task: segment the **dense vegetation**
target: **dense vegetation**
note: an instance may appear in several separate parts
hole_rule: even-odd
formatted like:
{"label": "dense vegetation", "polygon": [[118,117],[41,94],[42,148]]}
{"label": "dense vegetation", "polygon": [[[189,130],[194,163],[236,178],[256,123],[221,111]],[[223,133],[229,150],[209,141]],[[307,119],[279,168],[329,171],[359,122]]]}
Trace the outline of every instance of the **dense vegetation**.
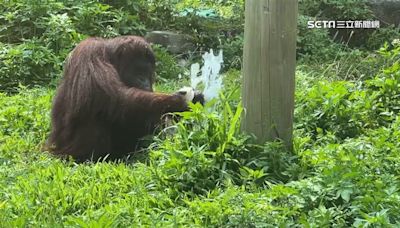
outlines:
{"label": "dense vegetation", "polygon": [[[309,16],[370,18],[370,12],[361,1],[300,1],[298,49],[298,66],[296,76],[296,94],[294,152],[289,152],[278,142],[254,145],[251,136],[240,134],[240,74],[243,20],[243,0],[217,1],[184,0],[152,1],[61,1],[17,0],[1,2],[0,8],[0,90],[0,173],[0,227],[77,227],[177,226],[250,227],[349,227],[387,227],[400,225],[400,41],[392,39],[399,36],[398,30],[387,28],[365,35],[364,45],[353,47],[332,41],[327,30],[307,30],[304,23]],[[192,112],[183,114],[183,119],[172,128],[162,131],[151,140],[149,149],[141,151],[121,162],[76,164],[72,161],[62,161],[40,150],[50,130],[49,114],[55,86],[61,74],[63,62],[70,50],[81,40],[88,36],[110,37],[127,34],[141,34],[154,29],[182,29],[195,37],[198,50],[189,54],[189,62],[198,59],[201,51],[211,48],[222,48],[225,54],[224,91],[220,98],[204,107],[195,105]],[[170,55],[163,47],[155,46],[157,57],[158,90],[173,91],[187,83],[187,68],[177,65],[178,57]],[[193,12],[181,17],[179,13],[187,9],[212,9],[217,16],[206,19]],[[322,9],[326,7],[349,8],[341,15],[331,15]]]}

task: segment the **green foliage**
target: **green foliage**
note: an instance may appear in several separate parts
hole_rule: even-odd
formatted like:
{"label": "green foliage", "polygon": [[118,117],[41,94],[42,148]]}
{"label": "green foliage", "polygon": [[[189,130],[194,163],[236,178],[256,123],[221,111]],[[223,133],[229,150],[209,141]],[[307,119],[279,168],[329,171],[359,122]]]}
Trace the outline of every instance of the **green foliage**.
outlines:
{"label": "green foliage", "polygon": [[321,62],[332,59],[338,54],[338,50],[344,49],[344,47],[336,43],[330,38],[328,30],[322,29],[311,29],[307,28],[307,21],[314,20],[314,19],[308,16],[304,16],[300,15],[298,21],[297,51],[298,56],[300,56],[306,59],[310,59],[314,61]]}
{"label": "green foliage", "polygon": [[[129,14],[128,12],[113,8],[109,5],[90,0],[78,1],[63,1],[47,0],[44,2],[41,0],[20,0],[16,1],[5,1],[0,8],[1,15],[0,20],[5,26],[0,30],[0,41],[11,43],[19,42],[25,39],[30,39],[34,37],[41,37],[46,30],[48,25],[52,26],[61,25],[59,29],[68,27],[67,32],[72,29],[82,34],[93,36],[109,37],[126,34],[143,34],[145,29],[143,25],[135,14]],[[54,33],[57,36],[62,35]]]}
{"label": "green foliage", "polygon": [[85,36],[77,32],[74,27],[73,23],[70,17],[65,13],[63,14],[53,14],[45,18],[40,22],[36,25],[44,31],[40,39],[42,40],[44,44],[56,54],[61,55],[59,56],[65,57],[72,48],[78,43],[83,40]]}
{"label": "green foliage", "polygon": [[315,56],[307,56],[307,58],[300,59],[299,62],[302,63],[301,67],[312,74],[316,77],[322,77],[328,81],[337,80],[347,80],[364,81],[375,77],[376,75],[381,73],[383,67],[391,66],[400,60],[395,47],[398,46],[398,40],[391,41],[392,45],[386,44],[380,49],[373,52],[369,52],[356,49],[348,49],[336,50],[336,55],[334,59],[329,61],[322,61],[318,59],[314,59]]}
{"label": "green foliage", "polygon": [[[162,21],[151,27],[163,29],[168,28],[173,30],[177,30],[190,35],[194,38],[194,42],[200,51],[207,51],[211,48],[224,50],[224,61],[226,64],[223,70],[228,70],[230,66],[237,69],[241,69],[241,63],[243,44],[244,3],[242,0],[224,1],[200,1],[196,0],[176,1],[170,1],[175,2],[175,6],[171,8],[172,4],[170,4],[157,11],[157,15],[161,11],[166,10],[175,16],[159,16]],[[214,12],[215,16],[205,16],[203,11]],[[160,5],[167,4],[160,1]]]}
{"label": "green foliage", "polygon": [[118,9],[113,9],[110,5],[98,3],[93,1],[89,1],[78,6],[72,6],[70,11],[73,16],[74,23],[78,31],[85,34],[91,36],[110,37],[114,37],[120,35],[132,34],[143,35],[145,30],[144,25],[140,21],[137,16],[128,13],[122,10]]}
{"label": "green foliage", "polygon": [[[129,1],[125,0],[79,1],[35,1],[4,1],[0,8],[0,22],[4,25],[0,30],[0,89],[13,92],[13,95],[0,93],[0,209],[0,227],[201,227],[400,227],[400,159],[400,48],[398,39],[373,53],[350,49],[333,43],[324,30],[309,30],[304,27],[307,17],[300,17],[298,49],[305,65],[299,66],[296,81],[296,94],[294,152],[289,152],[278,142],[254,145],[251,137],[240,133],[241,116],[245,111],[240,104],[240,72],[229,68],[238,68],[241,64],[242,32],[234,29],[242,26],[243,1],[201,1],[197,0],[175,1]],[[209,102],[206,106],[192,105],[192,111],[179,114],[180,121],[164,129],[156,136],[148,151],[137,156],[145,159],[133,161],[76,164],[61,160],[41,151],[50,130],[50,108],[54,90],[45,88],[27,88],[18,84],[47,85],[60,74],[62,62],[74,45],[89,35],[109,37],[124,34],[141,33],[147,28],[182,28],[187,32],[195,35],[200,47],[218,47],[224,49],[225,61],[224,90],[219,99]],[[158,89],[173,91],[188,83],[184,80],[174,80],[182,71],[175,56],[168,54],[164,48],[154,46],[157,59]],[[324,4],[334,9],[331,13],[348,17],[366,15],[365,8],[357,8],[363,1],[308,1],[300,1],[312,15],[330,15],[320,7]],[[379,47],[387,37],[396,37],[393,29],[377,31],[370,40],[371,47]],[[214,18],[204,19],[194,12],[212,7],[218,15]],[[193,12],[184,17],[175,15],[185,8],[194,8]]]}
{"label": "green foliage", "polygon": [[179,75],[183,74],[184,72],[184,68],[178,65],[177,62],[177,58],[168,53],[166,49],[158,45],[153,45],[152,48],[155,54],[156,58],[156,68],[157,80],[160,80],[165,82],[167,79],[177,79]]}
{"label": "green foliage", "polygon": [[177,2],[176,0],[167,0],[163,1],[152,0],[148,1],[145,1],[145,2],[147,9],[146,14],[143,14],[142,17],[143,20],[147,21],[149,27],[156,29],[160,29],[164,30],[167,28],[171,28],[176,25],[176,21],[177,19],[176,14],[177,16],[178,12],[175,6]]}
{"label": "green foliage", "polygon": [[14,92],[16,87],[20,84],[25,85],[45,85],[59,77],[62,64],[65,58],[75,45],[87,36],[98,36],[107,37],[134,33],[139,34],[143,34],[144,26],[138,22],[137,17],[126,13],[120,10],[114,10],[109,5],[105,5],[97,2],[88,0],[81,2],[63,2],[48,0],[44,3],[43,1],[35,1],[20,0],[16,1],[6,1],[0,5],[0,22],[5,25],[0,29],[0,41],[5,42],[11,45],[1,45],[0,56],[0,91]]}
{"label": "green foliage", "polygon": [[[316,205],[322,205],[326,215],[329,211],[328,208],[336,210],[334,216],[326,218],[328,222],[333,222],[339,218],[347,220],[347,226],[351,225],[358,226],[362,225],[377,226],[388,226],[398,224],[399,216],[397,212],[400,206],[398,201],[399,193],[397,189],[400,185],[398,178],[398,169],[399,143],[399,136],[398,131],[399,117],[388,128],[384,127],[370,131],[364,136],[346,141],[340,144],[330,144],[303,151],[299,154],[303,163],[313,170],[319,177],[318,181],[313,183],[313,187],[317,183],[319,193],[314,195],[311,199]],[[311,221],[319,221],[313,212],[308,215],[315,217]]]}
{"label": "green foliage", "polygon": [[223,50],[223,54],[224,64],[223,69],[227,70],[230,69],[236,69],[240,70],[242,67],[243,48],[244,40],[243,34],[239,35],[238,35],[231,37],[227,37],[223,44],[221,44],[218,48]]}
{"label": "green foliage", "polygon": [[154,177],[163,187],[167,186],[173,189],[173,197],[178,197],[183,191],[186,195],[205,194],[214,188],[232,184],[263,185],[267,177],[271,181],[282,181],[285,164],[282,157],[288,158],[290,154],[279,144],[268,144],[264,147],[252,145],[247,137],[240,135],[240,119],[243,109],[239,102],[235,111],[227,101],[230,97],[223,97],[220,103],[211,102],[205,108],[198,104],[191,106],[192,111],[179,114],[182,118],[173,130],[174,134],[170,136],[163,137],[157,140],[150,154]]}
{"label": "green foliage", "polygon": [[298,110],[304,114],[297,122],[301,125],[298,127],[306,129],[316,137],[320,134],[325,134],[329,132],[340,138],[354,137],[360,134],[360,132],[363,128],[361,116],[362,114],[356,110],[364,107],[354,102],[354,96],[356,88],[354,84],[347,82],[335,82],[331,83],[324,81],[314,86],[303,96],[301,96],[299,101],[302,110]]}
{"label": "green foliage", "polygon": [[[298,51],[301,56],[306,55],[307,57],[311,54],[312,60],[331,59],[337,55],[333,54],[339,50],[343,50],[348,49],[348,45],[353,47],[357,47],[369,50],[375,50],[381,47],[384,42],[390,42],[394,39],[399,37],[399,30],[393,26],[382,27],[375,30],[359,30],[349,31],[334,29],[306,29],[306,22],[309,20],[376,20],[373,15],[371,8],[367,3],[367,0],[325,0],[321,1],[313,0],[302,0],[298,2],[300,14],[299,21]],[[336,41],[343,44],[332,43],[332,37],[336,37]]]}
{"label": "green foliage", "polygon": [[297,115],[300,128],[305,129],[315,137],[329,133],[334,135],[337,139],[354,138],[358,136],[367,129],[390,124],[399,113],[400,91],[400,79],[399,75],[400,63],[400,48],[398,46],[390,50],[388,47],[380,49],[380,55],[387,61],[380,73],[368,80],[355,82],[344,81],[330,82],[323,80],[317,83],[308,90],[299,91],[298,101],[301,105],[299,110],[303,115]]}
{"label": "green foliage", "polygon": [[[49,81],[56,80],[60,74],[59,68],[68,54],[80,41],[89,36],[112,37],[123,35],[144,35],[146,30],[178,30],[193,36],[198,47],[206,50],[219,47],[226,51],[226,68],[231,67],[240,68],[242,52],[242,38],[236,36],[242,29],[243,2],[233,1],[222,2],[218,17],[207,19],[195,13],[203,7],[219,7],[211,1],[202,3],[194,8],[194,12],[184,16],[179,14],[181,9],[190,7],[190,2],[164,1],[96,1],[92,0],[76,1],[57,1],[53,0],[39,1],[18,0],[14,1],[6,1],[0,5],[0,23],[4,25],[0,30],[0,41],[7,44],[2,46],[0,59],[6,62],[0,65],[0,91],[15,92],[14,87],[19,84],[28,85],[47,85]],[[158,67],[157,72],[161,79],[167,79],[176,77],[184,71],[176,63],[177,59],[167,54],[164,50],[157,47]],[[227,34],[230,39],[225,42]]]}
{"label": "green foliage", "polygon": [[45,3],[41,0],[19,0],[15,1],[2,1],[2,4],[0,6],[0,24],[2,24],[2,28],[0,30],[0,42],[15,43],[22,41],[26,39],[30,39],[34,37],[38,37],[44,32],[44,28],[36,25],[42,20],[51,15],[55,15],[62,11],[64,7],[62,3],[54,0],[46,0]]}
{"label": "green foliage", "polygon": [[16,92],[15,91],[19,84],[26,85],[41,85],[48,84],[61,73],[62,61],[50,50],[37,41],[31,41],[16,45],[4,45],[0,47],[0,91]]}
{"label": "green foliage", "polygon": [[372,19],[372,13],[370,9],[367,4],[367,0],[313,0],[299,0],[299,9],[301,14],[309,16],[317,16],[322,19],[339,20],[361,20]]}
{"label": "green foliage", "polygon": [[381,53],[387,57],[388,59],[392,58],[397,59],[393,64],[383,69],[377,76],[372,79],[366,81],[366,86],[371,92],[368,94],[373,101],[372,106],[373,111],[378,121],[379,125],[384,125],[393,121],[400,112],[400,48],[400,44],[394,49],[389,51],[386,49],[381,49]]}
{"label": "green foliage", "polygon": [[392,25],[392,26],[385,27],[374,31],[369,38],[366,45],[368,49],[373,50],[379,49],[382,45],[384,42],[390,43],[394,40],[399,38],[400,36],[400,28],[397,28]]}

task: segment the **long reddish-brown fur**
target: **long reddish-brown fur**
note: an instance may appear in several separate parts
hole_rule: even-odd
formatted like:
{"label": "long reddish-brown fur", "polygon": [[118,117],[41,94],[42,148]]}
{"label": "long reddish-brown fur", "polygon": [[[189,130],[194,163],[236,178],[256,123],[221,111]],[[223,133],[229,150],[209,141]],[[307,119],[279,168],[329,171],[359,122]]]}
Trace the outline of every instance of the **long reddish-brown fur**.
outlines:
{"label": "long reddish-brown fur", "polygon": [[154,93],[152,87],[154,79],[155,57],[149,45],[143,38],[135,36],[125,36],[111,39],[90,38],[83,41],[74,49],[65,64],[63,78],[53,102],[52,113],[52,128],[48,144],[54,154],[64,156],[71,156],[78,161],[93,160],[108,156],[112,159],[119,158],[134,151],[139,139],[145,135],[153,133],[154,127],[159,121],[162,115],[168,112],[175,112],[187,110],[187,105],[184,97],[178,94],[171,95]]}

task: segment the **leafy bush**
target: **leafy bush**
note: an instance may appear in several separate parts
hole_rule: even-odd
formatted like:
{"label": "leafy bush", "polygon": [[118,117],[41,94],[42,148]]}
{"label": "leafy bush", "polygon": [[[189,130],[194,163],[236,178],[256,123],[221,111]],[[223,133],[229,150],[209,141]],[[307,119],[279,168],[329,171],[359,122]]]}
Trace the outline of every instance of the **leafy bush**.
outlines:
{"label": "leafy bush", "polygon": [[19,84],[28,85],[45,85],[58,77],[61,71],[61,66],[65,58],[75,45],[88,35],[95,36],[109,37],[126,34],[143,34],[144,30],[144,25],[138,20],[137,16],[130,15],[124,11],[117,9],[112,9],[109,5],[105,5],[92,0],[79,1],[61,2],[52,0],[46,1],[46,5],[41,1],[33,1],[19,0],[17,1],[6,1],[0,7],[0,22],[5,25],[0,29],[0,41],[6,42],[13,45],[1,45],[0,56],[0,91],[6,91],[13,92]]}
{"label": "leafy bush", "polygon": [[302,110],[300,120],[296,121],[301,125],[298,127],[306,129],[316,137],[319,133],[326,134],[326,132],[330,132],[339,138],[343,139],[348,137],[353,138],[360,134],[364,126],[362,124],[362,113],[358,109],[363,108],[354,102],[354,96],[353,94],[357,87],[353,84],[348,82],[338,82],[330,83],[325,81],[319,83],[311,88],[299,101]]}
{"label": "leafy bush", "polygon": [[54,51],[54,53],[62,57],[66,57],[69,51],[72,50],[75,45],[85,38],[85,36],[77,32],[75,29],[71,19],[66,13],[62,14],[52,15],[43,19],[36,25],[44,31],[40,38],[47,47]]}
{"label": "leafy bush", "polygon": [[380,50],[380,55],[385,59],[387,64],[380,73],[371,79],[354,83],[346,81],[330,82],[324,80],[317,83],[308,90],[300,92],[298,97],[300,105],[298,111],[298,118],[299,127],[305,129],[316,137],[320,134],[332,133],[337,139],[353,138],[358,137],[365,129],[372,128],[379,126],[388,126],[400,112],[399,106],[400,98],[400,79],[399,75],[400,63],[400,46],[393,49],[384,48]]}
{"label": "leafy bush", "polygon": [[387,57],[388,59],[392,58],[397,59],[393,64],[383,69],[377,76],[372,79],[366,81],[366,88],[372,91],[368,94],[373,100],[372,109],[377,120],[379,125],[386,125],[387,123],[391,123],[400,112],[400,44],[394,49],[389,51],[384,49],[381,50],[381,53]]}
{"label": "leafy bush", "polygon": [[61,2],[54,0],[48,0],[44,5],[42,0],[18,0],[16,1],[4,1],[0,6],[0,24],[2,24],[2,28],[0,30],[0,41],[10,43],[17,43],[27,39],[31,39],[35,37],[39,37],[44,32],[44,28],[37,25],[40,21],[47,17],[51,15],[55,15],[59,13],[63,10],[64,6]]}
{"label": "leafy bush", "polygon": [[[109,5],[90,0],[78,1],[71,1],[61,2],[53,0],[48,0],[45,5],[41,0],[27,1],[29,0],[20,0],[16,1],[6,1],[0,8],[1,15],[0,22],[5,25],[0,32],[0,42],[16,43],[26,39],[30,39],[36,37],[41,37],[47,29],[46,23],[50,24],[55,23],[59,24],[63,28],[67,26],[75,30],[79,33],[91,36],[111,37],[123,34],[144,34],[145,28],[138,17],[125,11],[118,9],[114,9]],[[61,19],[63,23],[54,22]],[[53,34],[58,36],[61,34]]]}
{"label": "leafy bush", "polygon": [[361,20],[372,19],[372,12],[367,4],[367,0],[326,0],[322,1],[314,0],[300,0],[299,5],[299,9],[301,14],[309,16],[316,16],[323,19],[327,19],[334,20],[334,19],[341,20]]}
{"label": "leafy bush", "polygon": [[[155,29],[168,30],[176,30],[193,37],[195,43],[201,53],[210,49],[222,49],[227,53],[225,62],[228,63],[224,69],[227,70],[230,65],[239,69],[241,64],[243,33],[244,13],[243,9],[244,5],[244,1],[225,1],[216,3],[215,1],[185,1],[177,2],[172,0],[162,2],[152,1],[148,4],[149,10],[147,17],[143,20],[147,21],[150,20],[148,27]],[[216,15],[206,17],[204,11],[212,12]]]}
{"label": "leafy bush", "polygon": [[[300,14],[311,17],[309,20],[375,20],[372,12],[367,0],[327,0],[323,1],[309,0],[301,0],[299,3]],[[338,37],[337,40],[347,45],[365,48],[368,50],[375,50],[381,47],[384,42],[390,42],[399,36],[399,29],[392,26],[389,26],[374,30],[353,30],[355,31],[337,29],[323,30],[324,32],[308,31],[304,33],[300,31],[300,39],[306,39],[302,37],[308,33],[313,33],[311,34],[321,33],[320,38],[327,36],[321,34],[326,32],[325,31],[330,32],[329,40],[334,35]],[[310,41],[316,42],[318,47],[325,46],[326,42],[322,41],[316,37],[315,39],[307,39]],[[304,43],[300,43],[300,48],[303,48]],[[332,49],[335,50],[336,46]]]}
{"label": "leafy bush", "polygon": [[400,154],[398,133],[399,117],[388,126],[371,131],[365,136],[354,139],[349,139],[339,144],[332,143],[311,149],[302,151],[300,155],[302,163],[312,167],[313,171],[318,177],[317,182],[307,183],[316,190],[314,195],[303,191],[305,186],[295,184],[302,189],[300,194],[311,196],[310,201],[307,223],[311,222],[316,225],[323,221],[332,225],[336,220],[347,226],[390,226],[398,223],[399,216],[397,211],[400,206],[397,199],[400,195],[397,190],[399,185],[397,165],[398,166],[397,158]]}
{"label": "leafy bush", "polygon": [[72,17],[77,30],[81,33],[91,36],[110,37],[114,37],[120,35],[132,34],[143,35],[145,30],[144,26],[139,20],[137,16],[131,15],[126,12],[119,9],[117,10],[113,9],[108,5],[90,1],[80,5],[71,7],[71,12],[73,15]]}
{"label": "leafy bush", "polygon": [[192,106],[192,111],[179,114],[183,117],[177,125],[173,136],[167,136],[156,143],[156,147],[151,152],[151,163],[153,167],[154,179],[176,191],[177,197],[181,191],[190,194],[204,194],[217,187],[221,187],[231,182],[237,184],[262,184],[267,177],[271,180],[279,181],[283,178],[284,164],[280,157],[285,155],[283,146],[269,144],[265,147],[259,147],[249,144],[247,137],[239,135],[240,119],[242,108],[239,104],[236,110],[232,110],[229,104],[223,101],[215,107],[215,111],[209,111],[211,106],[203,107],[197,104]]}
{"label": "leafy bush", "polygon": [[158,45],[153,45],[152,48],[155,54],[156,58],[156,69],[157,79],[163,81],[167,80],[168,79],[177,79],[179,75],[184,73],[184,69],[177,64],[177,60],[175,57],[168,53],[168,51],[164,48]]}
{"label": "leafy bush", "polygon": [[[88,36],[112,37],[127,34],[143,35],[145,31],[145,25],[154,28],[171,29],[178,28],[196,35],[199,47],[216,47],[221,44],[215,37],[223,34],[226,20],[211,21],[192,15],[185,17],[178,16],[176,1],[163,2],[153,1],[149,2],[139,1],[134,3],[123,1],[114,2],[106,1],[101,2],[91,0],[59,2],[51,0],[46,4],[36,1],[17,0],[19,1],[8,1],[0,7],[1,14],[0,19],[5,25],[0,32],[0,41],[16,44],[11,46],[3,45],[0,59],[5,61],[0,66],[1,78],[0,89],[4,91],[14,91],[14,87],[20,83],[24,85],[40,85],[47,84],[59,75],[62,62],[75,45]],[[176,63],[176,59],[157,46],[156,51],[158,60],[157,65],[157,73],[160,79],[167,79],[176,77],[184,71]],[[228,44],[221,45],[227,52],[227,56],[233,59],[227,59],[231,66],[240,67],[241,49],[241,39],[231,41],[237,47],[233,48]],[[237,16],[232,13],[230,17]]]}
{"label": "leafy bush", "polygon": [[231,69],[236,69],[240,70],[242,67],[243,50],[244,40],[243,34],[232,37],[227,37],[223,44],[222,44],[218,47],[223,50],[223,54],[224,64],[223,68],[225,71]]}
{"label": "leafy bush", "polygon": [[15,91],[19,84],[26,85],[44,85],[48,84],[61,73],[61,67],[62,60],[58,57],[50,50],[37,41],[30,41],[17,45],[2,45],[0,52],[0,90],[3,91],[15,92]]}
{"label": "leafy bush", "polygon": [[393,26],[389,26],[387,27],[381,28],[374,31],[368,39],[367,43],[366,45],[368,49],[373,50],[379,49],[384,43],[390,43],[394,40],[399,38],[400,36],[400,28],[396,28]]}
{"label": "leafy bush", "polygon": [[322,62],[327,60],[334,59],[338,53],[338,50],[342,50],[345,48],[341,45],[336,43],[330,38],[328,30],[320,29],[311,29],[307,28],[307,21],[314,19],[307,16],[300,15],[298,19],[298,25],[297,48],[297,52],[298,56],[308,59],[310,59],[318,62]]}

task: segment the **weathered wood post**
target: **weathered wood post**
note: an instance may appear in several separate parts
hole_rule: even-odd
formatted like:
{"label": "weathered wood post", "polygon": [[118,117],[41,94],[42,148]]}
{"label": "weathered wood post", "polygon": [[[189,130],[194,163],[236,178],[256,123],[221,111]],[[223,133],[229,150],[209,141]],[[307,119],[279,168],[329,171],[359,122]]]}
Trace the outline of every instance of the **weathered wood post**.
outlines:
{"label": "weathered wood post", "polygon": [[254,134],[257,138],[258,143],[280,139],[284,141],[288,148],[292,148],[292,141],[294,102],[295,72],[296,59],[297,11],[298,11],[297,0],[246,0],[245,7],[245,24],[244,45],[243,68],[243,77],[242,98],[245,111],[242,127],[245,132]]}

